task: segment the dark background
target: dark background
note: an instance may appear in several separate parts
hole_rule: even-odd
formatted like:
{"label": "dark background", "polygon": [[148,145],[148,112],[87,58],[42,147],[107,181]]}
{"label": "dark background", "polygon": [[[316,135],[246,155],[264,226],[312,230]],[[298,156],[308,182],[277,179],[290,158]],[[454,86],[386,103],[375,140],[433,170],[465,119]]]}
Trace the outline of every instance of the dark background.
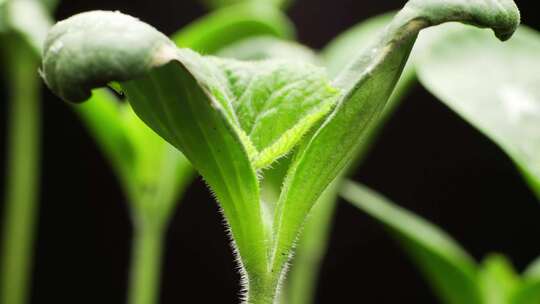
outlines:
{"label": "dark background", "polygon": [[[383,192],[395,201],[440,225],[458,240],[475,258],[480,259],[490,252],[499,252],[509,256],[519,271],[540,254],[540,207],[511,162],[495,145],[445,107],[423,89],[417,87],[385,128],[376,147],[354,177]],[[125,200],[107,162],[69,108],[44,89],[43,154],[43,172],[32,303],[124,303],[131,232]],[[429,288],[403,254],[377,223],[342,201],[338,208],[327,257],[322,267],[316,303],[436,303]],[[162,287],[161,303],[238,303],[239,279],[217,206],[199,178],[188,191],[172,222],[168,235]],[[321,48],[335,35],[367,17],[400,7],[405,1],[386,0],[370,1],[346,0],[298,0],[288,12],[298,27],[299,39],[311,47]],[[169,34],[205,13],[205,9],[194,0],[79,0],[64,1],[57,13],[59,20],[82,11],[97,9],[118,10],[136,16]],[[521,8],[525,24],[540,30],[540,15],[534,6],[536,1],[516,1]],[[2,135],[5,131],[7,105],[2,103]],[[3,134],[1,152],[5,150],[5,139]],[[4,101],[6,90],[0,90]]]}

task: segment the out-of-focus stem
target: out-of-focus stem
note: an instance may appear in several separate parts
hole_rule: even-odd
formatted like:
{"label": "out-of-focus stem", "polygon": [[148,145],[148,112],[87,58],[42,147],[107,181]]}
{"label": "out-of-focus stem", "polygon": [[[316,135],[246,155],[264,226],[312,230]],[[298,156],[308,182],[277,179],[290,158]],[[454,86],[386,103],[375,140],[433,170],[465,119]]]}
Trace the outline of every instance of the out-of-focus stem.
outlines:
{"label": "out-of-focus stem", "polygon": [[5,63],[7,67],[6,79],[9,83],[8,87],[10,96],[9,111],[7,164],[5,201],[3,226],[2,251],[0,269],[1,274],[0,299],[0,304],[23,304],[27,302],[30,289],[30,275],[32,267],[32,257],[39,187],[40,123],[40,82],[38,74],[38,60],[24,44],[9,40],[9,45],[5,44]]}
{"label": "out-of-focus stem", "polygon": [[141,223],[136,223],[134,229],[134,235],[132,245],[132,256],[130,280],[128,295],[128,304],[154,304],[159,303],[159,291],[163,248],[164,244],[164,238],[165,230],[159,225],[155,227]]}

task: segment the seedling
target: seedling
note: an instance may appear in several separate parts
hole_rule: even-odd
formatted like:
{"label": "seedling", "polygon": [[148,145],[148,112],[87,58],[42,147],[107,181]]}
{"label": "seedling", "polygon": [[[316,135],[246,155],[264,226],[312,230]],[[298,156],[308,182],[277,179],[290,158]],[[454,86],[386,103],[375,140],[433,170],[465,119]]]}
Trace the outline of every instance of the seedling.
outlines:
{"label": "seedling", "polygon": [[[519,23],[519,14],[513,1],[470,1],[464,2],[411,0],[396,16],[378,42],[344,69],[331,84],[324,70],[306,63],[282,60],[247,62],[200,55],[187,49],[179,49],[165,36],[150,26],[131,17],[117,13],[99,11],[80,14],[59,23],[49,32],[43,59],[43,75],[48,86],[64,100],[80,102],[90,98],[92,89],[115,81],[119,83],[137,115],[161,136],[183,152],[214,192],[227,220],[244,277],[246,303],[275,303],[297,238],[308,213],[324,191],[342,172],[356,152],[366,131],[380,115],[404,67],[419,31],[451,20],[493,29],[497,37],[503,40],[509,39]],[[284,167],[283,174],[270,177],[270,166]],[[278,193],[275,199],[266,193]]]}
{"label": "seedling", "polygon": [[[176,203],[194,174],[185,157],[142,123],[127,103],[121,103],[110,91],[98,90],[87,104],[73,108],[81,117],[109,160],[118,177],[130,204],[134,227],[134,235],[129,303],[157,303],[161,255],[165,230]],[[9,18],[1,19],[1,30],[12,31],[5,35],[7,60],[10,64],[11,74],[16,92],[14,100],[12,158],[13,174],[7,178],[11,182],[6,223],[2,273],[1,303],[17,304],[26,302],[32,237],[35,193],[32,189],[37,177],[37,147],[33,147],[38,141],[36,122],[39,108],[37,104],[38,78],[38,63],[46,33],[52,24],[43,4],[53,7],[53,2],[14,0],[1,3],[2,13]],[[260,35],[288,38],[294,34],[287,18],[277,10],[264,4],[249,3],[235,5],[216,11],[186,27],[174,35],[172,39],[179,45],[208,53],[212,53],[238,40]]]}

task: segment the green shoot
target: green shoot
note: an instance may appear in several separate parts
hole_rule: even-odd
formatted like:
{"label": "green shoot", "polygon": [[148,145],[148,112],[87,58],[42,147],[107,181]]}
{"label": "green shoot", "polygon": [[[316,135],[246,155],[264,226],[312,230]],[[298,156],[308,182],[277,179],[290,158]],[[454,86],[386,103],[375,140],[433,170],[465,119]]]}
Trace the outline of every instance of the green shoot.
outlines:
{"label": "green shoot", "polygon": [[[408,58],[419,31],[424,28],[446,22],[457,21],[492,28],[499,39],[508,39],[519,23],[519,15],[513,2],[494,3],[482,1],[455,2],[411,0],[398,14],[373,48],[357,58],[341,72],[332,85],[322,69],[300,61],[272,60],[248,62],[200,55],[187,49],[178,49],[173,42],[150,26],[131,17],[112,12],[92,12],[80,14],[59,23],[50,31],[45,48],[43,63],[43,75],[48,86],[63,99],[80,103],[91,96],[91,90],[114,81],[119,82],[134,110],[153,130],[184,153],[213,190],[227,220],[244,274],[247,303],[275,303],[279,297],[280,287],[293,251],[294,244],[309,212],[325,190],[340,175],[360,147],[366,132],[382,113]],[[263,200],[266,168],[287,163],[282,187],[274,200]]]}

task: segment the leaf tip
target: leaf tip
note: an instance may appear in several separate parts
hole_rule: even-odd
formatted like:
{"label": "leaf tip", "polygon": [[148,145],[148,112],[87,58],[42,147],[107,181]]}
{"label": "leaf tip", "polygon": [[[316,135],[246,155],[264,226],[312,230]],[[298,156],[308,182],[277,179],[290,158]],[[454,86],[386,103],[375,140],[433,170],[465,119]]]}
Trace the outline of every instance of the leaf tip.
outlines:
{"label": "leaf tip", "polygon": [[65,20],[58,22],[48,33],[43,52],[42,75],[46,83],[53,92],[65,100],[73,102],[81,102],[89,98],[92,89],[103,86],[112,81],[122,81],[129,80],[141,75],[150,68],[166,63],[165,56],[169,56],[175,47],[167,37],[151,26],[135,18],[118,12],[106,11],[91,11],[75,15]]}

